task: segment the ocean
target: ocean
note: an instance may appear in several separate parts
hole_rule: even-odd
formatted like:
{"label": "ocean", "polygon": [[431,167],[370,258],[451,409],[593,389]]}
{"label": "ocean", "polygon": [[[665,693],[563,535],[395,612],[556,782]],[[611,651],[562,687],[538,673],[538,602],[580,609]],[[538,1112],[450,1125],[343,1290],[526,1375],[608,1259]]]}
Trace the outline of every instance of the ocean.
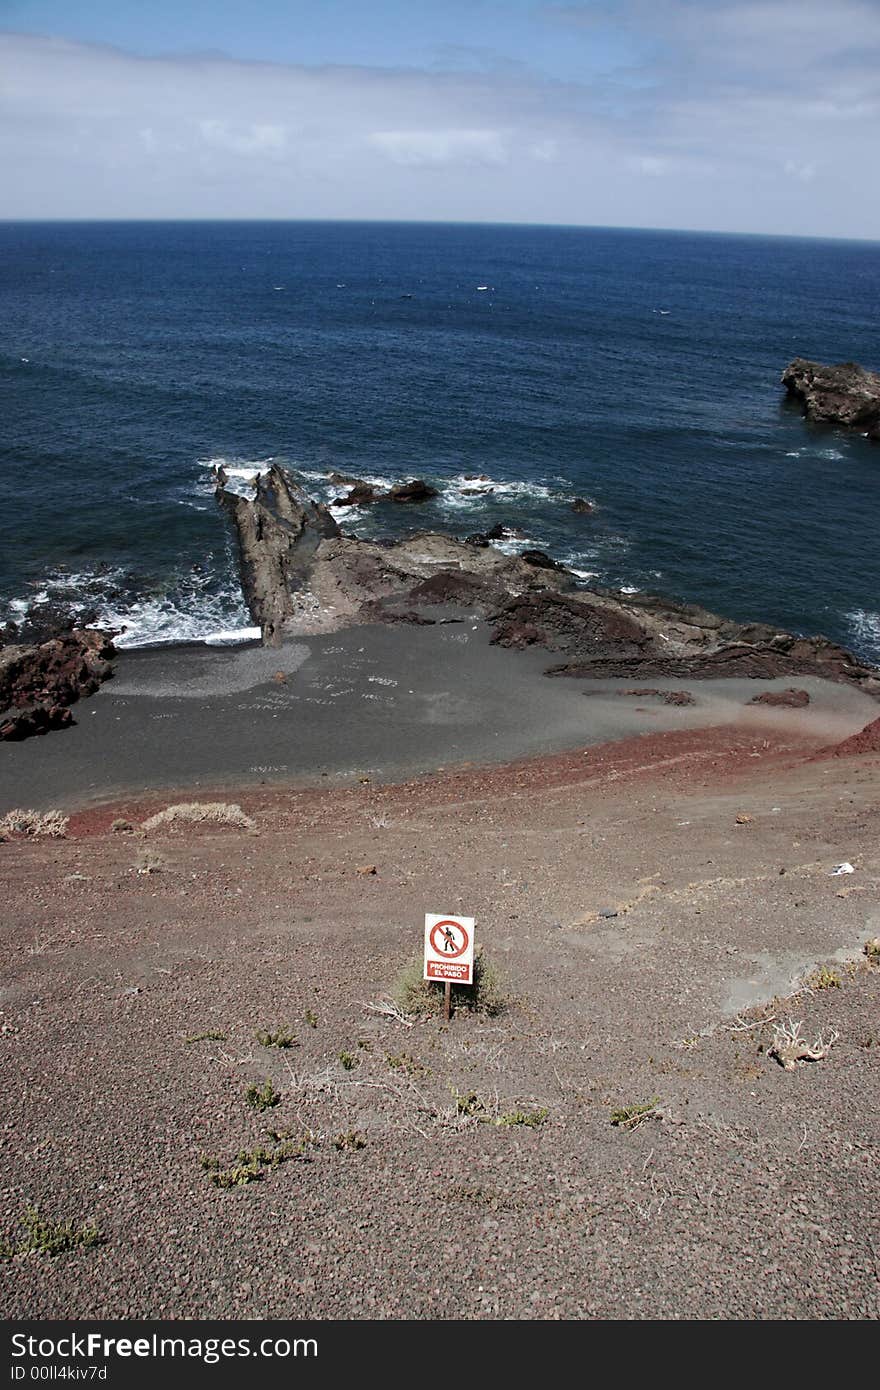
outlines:
{"label": "ocean", "polygon": [[[762,620],[800,633],[822,633],[880,662],[880,448],[859,436],[808,425],[778,385],[782,368],[796,355],[880,369],[880,244],[625,230],[481,225],[226,223],[0,224],[0,621],[19,619],[29,603],[53,598],[95,611],[103,624],[123,628],[120,646],[212,639],[249,630],[228,523],[213,497],[213,469],[220,461],[244,481],[272,459],[290,468],[316,497],[332,502],[334,470],[381,483],[424,477],[441,495],[426,505],[338,511],[343,527],[365,537],[428,528],[464,535],[504,523],[524,533],[508,547],[541,547],[576,570],[583,582],[690,599],[738,620]],[[571,510],[575,496],[597,504],[589,516]]]}

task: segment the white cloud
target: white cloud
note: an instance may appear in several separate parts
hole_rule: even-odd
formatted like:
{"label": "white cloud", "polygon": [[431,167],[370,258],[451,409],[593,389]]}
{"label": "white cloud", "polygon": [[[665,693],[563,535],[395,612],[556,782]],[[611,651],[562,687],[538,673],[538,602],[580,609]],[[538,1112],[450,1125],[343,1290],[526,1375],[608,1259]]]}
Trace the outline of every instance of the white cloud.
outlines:
{"label": "white cloud", "polygon": [[285,128],[281,125],[250,122],[236,123],[212,118],[198,120],[198,128],[202,138],[206,144],[215,148],[243,155],[276,154],[284,150],[287,140]]}
{"label": "white cloud", "polygon": [[[624,13],[644,44],[638,65],[619,77],[564,83],[522,70],[434,71],[248,63],[220,57],[138,58],[115,49],[0,33],[0,217],[358,217],[594,223],[880,237],[880,185],[864,174],[875,167],[880,78],[870,45],[880,41],[880,9],[857,0],[837,0],[834,25],[816,0],[798,0],[799,23],[785,26],[789,3],[723,0],[713,5],[675,0],[619,0],[589,12],[607,23]],[[593,30],[576,33],[578,7],[569,5],[563,19],[574,26],[572,44],[594,42]],[[864,52],[853,52],[854,32],[836,32],[863,23]],[[787,42],[798,46],[800,68],[782,53]],[[778,80],[767,54],[778,57]]]}
{"label": "white cloud", "polygon": [[368,142],[396,164],[411,167],[435,167],[454,164],[492,166],[509,162],[505,139],[501,132],[493,130],[436,129],[432,130],[404,130],[376,131],[369,135]]}
{"label": "white cloud", "polygon": [[663,176],[669,171],[670,165],[669,160],[648,154],[647,156],[635,156],[628,161],[629,167],[633,168],[636,172],[656,177]]}
{"label": "white cloud", "polygon": [[791,160],[787,160],[784,165],[784,172],[790,177],[804,183],[810,183],[816,177],[816,166],[812,163],[803,163],[801,164]]}

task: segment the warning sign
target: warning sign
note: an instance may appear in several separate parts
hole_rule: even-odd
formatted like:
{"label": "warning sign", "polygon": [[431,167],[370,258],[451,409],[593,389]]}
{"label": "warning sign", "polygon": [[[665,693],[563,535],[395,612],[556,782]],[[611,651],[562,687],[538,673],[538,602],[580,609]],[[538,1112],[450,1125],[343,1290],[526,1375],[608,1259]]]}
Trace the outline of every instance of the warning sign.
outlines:
{"label": "warning sign", "polygon": [[469,985],[473,983],[474,931],[474,919],[469,917],[455,917],[426,913],[425,926],[424,977],[428,980],[452,982]]}

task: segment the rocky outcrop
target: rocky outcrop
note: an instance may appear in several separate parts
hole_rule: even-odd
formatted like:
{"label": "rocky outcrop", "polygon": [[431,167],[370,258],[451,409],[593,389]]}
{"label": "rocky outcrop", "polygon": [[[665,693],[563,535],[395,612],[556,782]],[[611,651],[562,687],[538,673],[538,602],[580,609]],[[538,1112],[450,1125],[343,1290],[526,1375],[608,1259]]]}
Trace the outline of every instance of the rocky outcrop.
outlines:
{"label": "rocky outcrop", "polygon": [[337,507],[358,507],[371,504],[377,500],[378,494],[373,486],[364,482],[357,482],[348,493],[335,499],[333,505]]}
{"label": "rocky outcrop", "polygon": [[856,684],[880,697],[880,674],[825,638],[800,638],[766,625],[733,623],[700,607],[649,595],[580,589],[572,572],[539,550],[510,556],[485,541],[496,532],[465,540],[423,531],[402,540],[363,540],[342,534],[326,508],[313,503],[284,469],[276,466],[261,477],[251,498],[217,491],[237,525],[245,597],[267,644],[277,644],[287,636],[330,631],[360,623],[453,621],[467,614],[489,621],[494,643],[513,648],[538,647],[556,655],[547,674],[598,678],[623,677],[631,681],[729,676],[771,677],[810,675]]}
{"label": "rocky outcrop", "polygon": [[275,465],[257,478],[253,496],[247,497],[226,489],[227,477],[221,468],[217,473],[217,498],[233,518],[237,536],[244,596],[254,621],[261,628],[264,642],[273,646],[281,641],[286,623],[296,612],[303,597],[308,595],[312,568],[321,541],[339,536],[339,529],[328,508],[312,501],[283,468]]}
{"label": "rocky outcrop", "polygon": [[576,497],[571,504],[571,510],[576,513],[581,514],[592,514],[595,510],[595,504],[587,499],[580,497]]}
{"label": "rocky outcrop", "polygon": [[800,638],[764,624],[738,624],[696,607],[649,595],[624,595],[610,591],[593,590],[574,594],[547,595],[542,601],[530,595],[509,601],[494,617],[493,641],[509,647],[542,646],[567,658],[549,667],[547,675],[603,679],[617,677],[628,679],[743,677],[767,678],[806,674],[855,684],[880,698],[880,672],[823,637]]}
{"label": "rocky outcrop", "polygon": [[71,724],[74,720],[68,706],[96,691],[102,682],[112,675],[110,660],[115,651],[108,634],[90,630],[73,630],[36,645],[8,645],[0,649],[0,740],[15,740]]}
{"label": "rocky outcrop", "polygon": [[337,473],[332,473],[329,480],[335,485],[349,486],[350,491],[334,499],[333,503],[334,507],[361,507],[384,501],[389,501],[402,504],[417,503],[429,500],[438,496],[438,491],[423,480],[417,479],[394,485],[387,491],[381,492],[373,485],[361,479],[353,478]]}
{"label": "rocky outcrop", "polygon": [[810,704],[810,696],[807,690],[791,687],[782,691],[769,691],[753,696],[749,702],[751,704],[763,705],[771,707],[794,708],[804,708]]}
{"label": "rocky outcrop", "polygon": [[876,441],[880,441],[880,374],[872,373],[853,363],[829,366],[797,357],[786,367],[781,379],[789,394],[802,402],[806,416],[813,421],[855,429]]}
{"label": "rocky outcrop", "polygon": [[333,630],[360,621],[399,621],[404,610],[414,611],[422,604],[452,604],[485,616],[512,595],[574,587],[574,577],[548,558],[530,561],[503,554],[493,547],[479,548],[445,535],[422,532],[401,541],[366,541],[343,535],[326,507],[313,503],[287,471],[276,465],[258,479],[252,497],[226,491],[222,472],[218,474],[217,496],[232,518],[237,532],[243,589],[253,620],[261,627],[265,644],[274,645],[290,635]]}
{"label": "rocky outcrop", "polygon": [[422,502],[437,497],[438,491],[419,478],[403,484],[394,485],[388,492],[387,497],[393,502],[402,504]]}

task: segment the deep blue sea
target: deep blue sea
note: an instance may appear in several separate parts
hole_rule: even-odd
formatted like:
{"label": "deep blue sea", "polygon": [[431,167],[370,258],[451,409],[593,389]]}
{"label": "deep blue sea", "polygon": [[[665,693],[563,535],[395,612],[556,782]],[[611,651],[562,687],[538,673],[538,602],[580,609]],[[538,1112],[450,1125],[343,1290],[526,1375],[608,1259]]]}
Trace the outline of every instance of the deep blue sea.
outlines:
{"label": "deep blue sea", "polygon": [[[622,230],[407,224],[236,223],[90,224],[0,224],[0,621],[42,595],[97,607],[104,622],[127,625],[122,644],[189,639],[247,627],[228,526],[212,495],[212,467],[222,460],[243,479],[274,458],[297,472],[316,497],[332,500],[331,471],[388,481],[423,476],[442,490],[436,503],[347,513],[343,525],[364,536],[427,527],[464,535],[504,521],[579,571],[585,581],[694,599],[723,614],[827,635],[880,660],[880,448],[857,436],[810,427],[783,398],[779,372],[795,354],[880,368],[880,244]],[[589,517],[570,510],[578,494],[598,504]]]}

